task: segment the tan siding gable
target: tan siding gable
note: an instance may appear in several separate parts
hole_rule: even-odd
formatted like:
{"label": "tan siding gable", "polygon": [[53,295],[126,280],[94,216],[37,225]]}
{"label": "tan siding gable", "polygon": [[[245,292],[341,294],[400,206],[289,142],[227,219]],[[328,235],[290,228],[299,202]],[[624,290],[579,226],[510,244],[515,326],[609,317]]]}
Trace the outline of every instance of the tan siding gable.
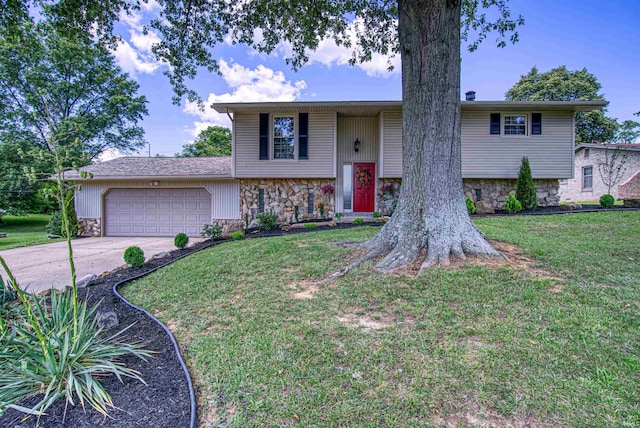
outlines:
{"label": "tan siding gable", "polygon": [[[572,155],[573,151],[572,142],[573,131],[572,124],[573,112],[542,112],[542,135],[517,136],[495,135],[489,135],[489,112],[462,112],[462,170],[464,178],[517,178],[522,157],[528,156],[534,178],[563,178],[570,177],[572,172]],[[530,112],[524,112],[530,121],[531,117]]]}
{"label": "tan siding gable", "polygon": [[[528,155],[534,178],[566,178],[571,176],[572,170],[573,136],[573,112],[556,111],[542,112],[542,135],[517,136],[489,135],[489,112],[463,111],[461,119],[462,125],[462,172],[464,178],[517,178],[522,157]],[[384,165],[383,177],[402,177],[402,121],[400,112],[384,112],[384,143],[383,147]],[[532,112],[527,111],[528,118],[530,122]],[[528,130],[530,135],[530,123]]]}
{"label": "tan siding gable", "polygon": [[[309,113],[309,160],[259,160],[259,114],[238,114],[234,116],[235,138],[234,142],[235,166],[235,177],[240,178],[285,178],[289,177],[308,178],[328,178],[334,176],[334,154],[335,112],[323,112],[321,113]],[[269,157],[273,158],[273,144],[270,140]],[[273,125],[271,120],[270,125],[270,132]]]}

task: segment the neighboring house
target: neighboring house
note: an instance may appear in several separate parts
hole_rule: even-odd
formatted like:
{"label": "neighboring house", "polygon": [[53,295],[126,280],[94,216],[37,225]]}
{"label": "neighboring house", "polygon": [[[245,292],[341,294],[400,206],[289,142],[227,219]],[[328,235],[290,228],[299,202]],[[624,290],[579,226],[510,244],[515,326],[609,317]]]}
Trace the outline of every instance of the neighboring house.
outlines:
{"label": "neighboring house", "polygon": [[[90,180],[80,180],[77,173],[68,171],[66,178],[82,182],[84,188],[76,194],[76,210],[85,234],[120,236],[171,236],[181,231],[193,236],[209,221],[225,224],[227,230],[255,220],[256,214],[266,211],[276,213],[281,221],[293,221],[297,211],[299,218],[318,216],[322,208],[328,217],[337,212],[360,214],[391,211],[401,183],[402,169],[402,106],[400,101],[365,101],[357,102],[214,103],[213,108],[233,118],[233,153],[231,158],[123,158],[83,168],[95,176]],[[559,204],[558,181],[573,177],[574,115],[575,111],[587,111],[607,105],[604,101],[539,102],[463,101],[461,107],[463,183],[465,194],[475,200],[483,200],[493,207],[502,208],[509,192],[515,188],[522,157],[528,155],[541,207]]]}
{"label": "neighboring house", "polygon": [[[603,172],[606,176],[608,171],[612,167],[614,175],[616,170],[622,162],[620,179],[611,188],[611,195],[618,199],[619,195],[618,185],[623,183],[632,176],[640,171],[640,144],[623,144],[590,143],[578,145],[575,149],[574,173],[572,178],[560,181],[560,189],[561,201],[597,201],[604,194],[608,193],[608,188],[603,178]],[[615,162],[611,161],[617,150]],[[612,166],[603,168],[603,164]]]}

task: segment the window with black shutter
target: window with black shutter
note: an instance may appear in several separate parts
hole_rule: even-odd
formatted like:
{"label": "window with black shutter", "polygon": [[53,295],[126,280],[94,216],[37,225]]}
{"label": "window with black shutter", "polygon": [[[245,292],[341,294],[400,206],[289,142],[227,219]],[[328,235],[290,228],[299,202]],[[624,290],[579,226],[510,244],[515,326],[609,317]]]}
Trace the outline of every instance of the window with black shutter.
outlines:
{"label": "window with black shutter", "polygon": [[500,113],[491,113],[490,116],[490,134],[494,134],[498,135],[500,134],[501,122],[501,117]]}
{"label": "window with black shutter", "polygon": [[268,160],[269,158],[269,114],[263,112],[260,116],[259,135],[260,133],[259,146],[259,160]]}
{"label": "window with black shutter", "polygon": [[299,113],[299,144],[298,159],[308,160],[308,113]]}
{"label": "window with black shutter", "polygon": [[542,128],[541,113],[532,113],[532,120],[531,131],[532,135],[541,135],[542,133]]}

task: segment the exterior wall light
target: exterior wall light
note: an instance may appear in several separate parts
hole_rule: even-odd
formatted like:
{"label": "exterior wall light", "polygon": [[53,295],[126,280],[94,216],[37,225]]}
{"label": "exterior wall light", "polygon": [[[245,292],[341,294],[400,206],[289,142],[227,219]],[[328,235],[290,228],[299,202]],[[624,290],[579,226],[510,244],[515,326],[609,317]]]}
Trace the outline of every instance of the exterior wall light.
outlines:
{"label": "exterior wall light", "polygon": [[360,143],[359,139],[356,139],[354,142],[354,151],[357,153],[359,151],[361,142]]}

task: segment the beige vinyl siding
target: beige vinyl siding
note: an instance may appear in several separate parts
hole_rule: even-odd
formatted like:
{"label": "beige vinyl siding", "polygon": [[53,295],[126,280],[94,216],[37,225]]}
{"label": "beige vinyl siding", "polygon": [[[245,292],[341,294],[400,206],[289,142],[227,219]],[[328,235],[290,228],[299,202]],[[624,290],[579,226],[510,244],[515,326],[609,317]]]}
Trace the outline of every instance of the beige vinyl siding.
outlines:
{"label": "beige vinyl siding", "polygon": [[[379,146],[379,117],[338,117],[337,136],[338,134],[337,150],[336,205],[336,212],[340,212],[344,211],[343,206],[342,192],[343,188],[343,164],[354,162],[378,162]],[[359,152],[354,152],[354,142],[357,138],[361,142]],[[376,166],[376,177],[378,176],[377,165]]]}
{"label": "beige vinyl siding", "polygon": [[[334,167],[333,162],[334,156],[335,112],[309,113],[308,160],[297,160],[297,152],[298,112],[290,112],[296,116],[296,159],[288,160],[259,160],[259,114],[235,114],[234,119],[235,137],[234,141],[235,169],[235,177],[240,178],[327,178],[334,177]],[[269,156],[273,159],[273,141],[270,137]],[[273,127],[273,121],[270,119],[270,134]]]}
{"label": "beige vinyl siding", "polygon": [[[526,114],[528,119],[527,130],[528,136],[489,135],[489,112],[466,112],[462,111],[462,170],[464,178],[517,178],[522,157],[528,156],[534,178],[569,178],[572,173],[573,139],[573,112],[542,111],[542,135],[530,135],[531,111],[519,112]],[[518,113],[517,110],[502,113]]]}
{"label": "beige vinyl siding", "polygon": [[[239,219],[239,182],[235,180],[158,180],[150,179],[148,180],[96,180],[83,183],[81,190],[76,192],[75,199],[76,214],[80,218],[102,218],[103,205],[103,196],[110,189],[121,188],[145,188],[149,189],[176,188],[205,188],[212,196],[212,219]],[[150,182],[158,181],[158,186],[151,186]]]}
{"label": "beige vinyl siding", "polygon": [[[522,157],[528,155],[534,178],[571,178],[572,170],[573,142],[573,112],[554,111],[542,112],[542,135],[530,135],[531,111],[519,112],[526,114],[529,122],[527,128],[528,136],[489,135],[489,112],[463,111],[461,119],[462,123],[462,174],[464,178],[517,178]],[[402,121],[400,112],[384,112],[384,141],[383,146],[384,166],[383,177],[391,178],[402,177]],[[519,113],[512,110],[506,113]]]}

